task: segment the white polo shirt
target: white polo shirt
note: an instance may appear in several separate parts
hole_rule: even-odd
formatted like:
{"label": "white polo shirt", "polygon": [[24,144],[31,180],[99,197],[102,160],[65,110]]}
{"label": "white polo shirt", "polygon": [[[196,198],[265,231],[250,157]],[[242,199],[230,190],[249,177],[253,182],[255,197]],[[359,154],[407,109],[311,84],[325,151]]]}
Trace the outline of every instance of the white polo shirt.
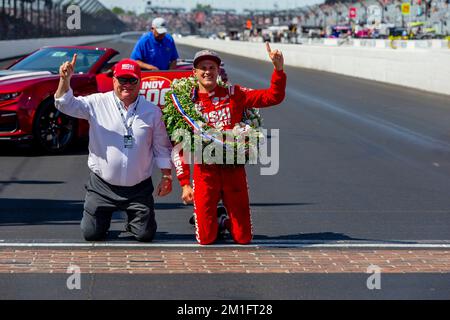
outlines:
{"label": "white polo shirt", "polygon": [[[56,108],[66,114],[74,117],[89,120],[89,150],[88,165],[91,170],[107,182],[113,185],[122,186],[133,186],[150,177],[154,163],[160,168],[171,169],[171,154],[172,146],[167,134],[160,108],[139,96],[135,102],[126,110],[123,104],[117,97],[113,91],[74,98],[72,88],[63,96],[55,99]],[[128,135],[123,119],[119,110],[121,110],[126,123],[130,126],[133,138],[133,145],[130,149],[125,147],[124,136]]]}

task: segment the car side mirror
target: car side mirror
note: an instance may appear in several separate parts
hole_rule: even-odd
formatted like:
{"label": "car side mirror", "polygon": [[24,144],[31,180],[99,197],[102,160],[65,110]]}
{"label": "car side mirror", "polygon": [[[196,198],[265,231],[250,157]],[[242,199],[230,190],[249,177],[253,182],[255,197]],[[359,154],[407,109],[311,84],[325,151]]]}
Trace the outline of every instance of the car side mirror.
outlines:
{"label": "car side mirror", "polygon": [[113,70],[111,69],[109,69],[104,72],[103,73],[108,77],[112,78],[113,76]]}
{"label": "car side mirror", "polygon": [[118,62],[108,62],[101,68],[100,73],[104,74],[109,77],[112,77],[113,75],[113,69],[114,65]]}

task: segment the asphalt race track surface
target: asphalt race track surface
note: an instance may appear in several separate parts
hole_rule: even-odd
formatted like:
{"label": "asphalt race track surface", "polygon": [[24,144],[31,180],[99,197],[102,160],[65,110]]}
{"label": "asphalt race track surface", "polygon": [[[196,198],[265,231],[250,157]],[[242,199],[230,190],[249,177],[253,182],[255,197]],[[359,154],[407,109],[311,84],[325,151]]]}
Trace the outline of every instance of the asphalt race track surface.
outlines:
{"label": "asphalt race track surface", "polygon": [[[450,240],[450,129],[450,97],[407,88],[323,72],[291,67],[285,67],[288,79],[286,99],[281,105],[262,111],[265,129],[279,129],[279,169],[277,175],[260,175],[261,165],[247,167],[255,242],[267,245],[279,243],[302,244],[313,242],[324,244],[372,243],[417,245],[423,243],[447,244]],[[123,298],[120,293],[109,293],[108,288],[118,285],[131,289],[138,287],[134,294],[148,299],[303,299],[334,298],[355,299],[399,298],[406,299],[450,298],[450,275],[441,268],[423,273],[391,273],[382,278],[387,285],[377,292],[366,289],[366,270],[361,273],[297,273],[291,274],[267,273],[262,275],[226,274],[221,276],[204,274],[132,275],[89,274],[89,281],[96,277],[95,286],[87,291],[72,292],[64,288],[67,275],[38,273],[11,275],[0,271],[0,298],[31,298],[37,295],[36,289],[43,283],[49,283],[49,291],[42,298]],[[86,142],[80,142],[65,154],[57,156],[44,155],[26,146],[16,146],[2,143],[0,150],[0,243],[84,243],[79,230],[84,196],[84,185],[88,177]],[[194,230],[188,223],[193,208],[180,203],[180,187],[175,183],[174,193],[164,198],[155,198],[158,229],[155,244],[195,245]],[[272,69],[271,63],[225,54],[221,54],[230,81],[251,88],[268,87]],[[117,212],[114,217],[108,244],[135,243],[123,231],[123,213]],[[132,43],[118,40],[97,45],[116,48],[123,57],[130,57]],[[178,45],[180,57],[192,58],[197,48]],[[197,277],[202,277],[202,289],[193,293],[189,288]],[[245,284],[246,290],[238,292],[239,283]],[[272,132],[270,144],[276,142],[276,134]],[[154,184],[160,181],[155,173]],[[175,290],[177,282],[183,284]],[[230,242],[221,243],[225,248]]]}

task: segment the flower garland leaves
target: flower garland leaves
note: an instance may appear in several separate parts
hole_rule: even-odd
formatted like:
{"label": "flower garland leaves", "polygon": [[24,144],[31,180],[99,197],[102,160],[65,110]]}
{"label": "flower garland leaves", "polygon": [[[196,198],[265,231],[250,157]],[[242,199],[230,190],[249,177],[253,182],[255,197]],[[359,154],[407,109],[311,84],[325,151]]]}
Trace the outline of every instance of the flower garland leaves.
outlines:
{"label": "flower garland leaves", "polygon": [[[191,151],[194,151],[194,137],[193,130],[176,108],[170,94],[175,93],[185,112],[192,119],[211,135],[217,137],[224,142],[223,163],[226,163],[226,149],[231,147],[234,151],[234,164],[241,164],[243,154],[245,157],[245,162],[252,158],[257,157],[259,145],[262,143],[264,137],[261,131],[262,119],[258,109],[254,108],[247,108],[244,112],[241,122],[236,124],[232,131],[221,131],[220,128],[214,128],[209,126],[197,106],[192,100],[191,96],[194,88],[198,88],[198,80],[194,77],[185,77],[187,78],[175,79],[171,85],[171,89],[165,94],[165,107],[162,111],[164,120],[168,134],[171,138],[175,138],[174,143],[186,143],[181,136],[174,135],[175,132],[180,129],[188,130],[191,134]],[[227,88],[229,85],[223,82],[219,77],[217,82],[219,86]],[[203,148],[213,142],[203,139]],[[226,141],[233,141],[232,143]]]}
{"label": "flower garland leaves", "polygon": [[[194,87],[198,89],[198,83],[194,77],[185,77],[187,78],[175,79],[171,85],[171,89],[165,95],[165,107],[162,111],[163,113],[163,117],[169,137],[173,137],[173,133],[178,129],[185,129],[192,132],[192,129],[175,107],[171,97],[172,92],[176,94],[181,104],[186,112],[192,119],[198,123],[205,123],[201,113],[196,110],[195,105],[191,99],[191,94]],[[181,141],[173,141],[177,143]]]}

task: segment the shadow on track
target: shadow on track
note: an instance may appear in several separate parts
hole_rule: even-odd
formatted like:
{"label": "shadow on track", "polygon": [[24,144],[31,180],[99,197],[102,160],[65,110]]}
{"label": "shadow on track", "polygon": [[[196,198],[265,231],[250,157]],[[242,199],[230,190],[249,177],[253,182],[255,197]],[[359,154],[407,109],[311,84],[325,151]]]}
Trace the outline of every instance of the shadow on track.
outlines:
{"label": "shadow on track", "polygon": [[81,140],[73,144],[68,149],[63,152],[59,154],[50,154],[43,151],[36,147],[31,144],[21,143],[16,143],[4,141],[0,141],[0,157],[32,157],[55,156],[82,155],[88,155],[88,142]]}
{"label": "shadow on track", "polygon": [[[324,241],[328,242],[345,241],[371,241],[368,239],[353,238],[341,233],[325,232],[321,233],[299,234],[276,236],[254,235],[254,241],[266,240],[270,244],[270,240],[277,241],[287,240],[291,241],[295,240],[304,241]],[[169,232],[156,232],[154,242],[168,242],[175,243],[179,242],[196,244],[195,236],[194,232],[187,234],[173,234]],[[128,232],[116,230],[110,230],[105,241],[110,242],[128,242],[132,243],[136,242],[135,238]],[[225,245],[234,244],[229,234],[224,239],[220,239],[214,244]],[[103,240],[98,243],[104,242]],[[241,247],[245,249],[245,246]]]}
{"label": "shadow on track", "polygon": [[[59,225],[63,224],[70,225],[79,224],[81,220],[82,216],[84,200],[59,200],[37,199],[19,199],[5,198],[0,200],[0,225],[16,226],[23,225]],[[167,210],[182,209],[186,207],[181,203],[155,203],[155,210]],[[116,212],[113,217],[113,221],[121,221],[124,219],[114,219],[114,217],[121,217]]]}
{"label": "shadow on track", "polygon": [[[40,225],[79,224],[81,220],[83,210],[84,200],[63,200],[39,199],[4,198],[0,198],[0,225],[7,225],[11,226],[18,225]],[[175,210],[186,209],[189,207],[181,203],[178,202],[174,203],[155,203],[155,211],[164,210]],[[252,203],[250,207],[269,207],[288,206],[311,205],[311,203]],[[65,183],[60,181],[48,181],[19,180],[15,181],[0,181],[0,183],[37,184],[60,184]]]}
{"label": "shadow on track", "polygon": [[317,240],[344,241],[357,240],[359,241],[368,239],[361,239],[353,238],[341,233],[327,232],[321,232],[319,233],[292,234],[277,236],[254,235],[253,239],[256,240],[313,240]]}
{"label": "shadow on track", "polygon": [[11,180],[9,181],[0,181],[0,184],[7,184],[5,185],[13,184],[30,185],[28,184],[35,185],[39,185],[39,184],[43,185],[58,184],[62,184],[66,182],[58,181],[49,181],[31,180]]}

